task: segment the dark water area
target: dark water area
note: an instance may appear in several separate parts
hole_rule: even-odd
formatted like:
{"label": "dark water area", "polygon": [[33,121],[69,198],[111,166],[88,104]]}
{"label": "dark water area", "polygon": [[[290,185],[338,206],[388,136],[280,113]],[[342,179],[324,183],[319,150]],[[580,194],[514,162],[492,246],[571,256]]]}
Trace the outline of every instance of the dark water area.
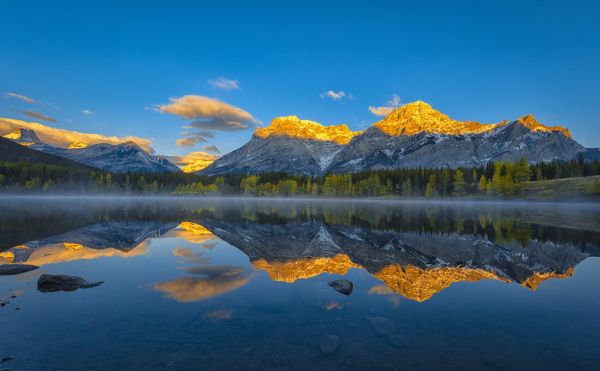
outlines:
{"label": "dark water area", "polygon": [[[342,369],[462,369],[596,369],[600,361],[600,205],[588,204],[396,202],[361,200],[290,200],[15,197],[0,199],[0,271],[12,264],[27,264],[40,267],[20,274],[0,275],[0,357],[15,357],[0,363],[0,367],[16,370],[114,370]],[[42,274],[79,276],[89,282],[104,282],[98,286],[68,291],[48,291],[37,287]],[[329,283],[342,279],[353,283],[349,296],[335,290]]]}

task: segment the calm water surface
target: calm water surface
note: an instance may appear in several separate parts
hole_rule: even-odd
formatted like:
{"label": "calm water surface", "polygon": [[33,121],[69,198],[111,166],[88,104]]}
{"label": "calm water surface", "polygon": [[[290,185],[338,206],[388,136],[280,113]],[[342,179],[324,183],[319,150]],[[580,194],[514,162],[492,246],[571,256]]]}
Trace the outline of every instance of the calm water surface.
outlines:
{"label": "calm water surface", "polygon": [[[147,370],[248,369],[595,369],[600,361],[600,208],[595,205],[409,203],[362,201],[323,201],[156,199],[4,198],[0,200],[0,264],[19,263],[38,265],[40,269],[0,279],[0,357],[15,356],[0,366],[16,370],[77,370],[142,369]],[[98,287],[68,292],[38,292],[37,281],[42,273],[72,275],[104,283]],[[351,296],[341,295],[326,283],[343,278],[355,284]]]}

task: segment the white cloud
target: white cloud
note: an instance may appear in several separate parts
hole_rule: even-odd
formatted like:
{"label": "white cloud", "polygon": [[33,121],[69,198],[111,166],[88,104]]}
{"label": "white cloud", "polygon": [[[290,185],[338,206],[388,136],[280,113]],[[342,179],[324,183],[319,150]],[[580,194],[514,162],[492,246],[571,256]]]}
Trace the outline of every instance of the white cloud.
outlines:
{"label": "white cloud", "polygon": [[385,116],[393,111],[402,104],[399,96],[395,94],[392,94],[392,98],[386,102],[387,106],[369,106],[368,108],[371,113],[377,116]]}
{"label": "white cloud", "polygon": [[394,107],[399,107],[401,103],[400,97],[396,94],[392,94],[392,98],[387,102],[388,105]]}
{"label": "white cloud", "polygon": [[330,99],[334,101],[340,101],[346,99],[350,99],[350,100],[354,99],[354,97],[352,93],[347,93],[343,91],[337,91],[329,90],[320,94],[321,99],[329,98]]}
{"label": "white cloud", "polygon": [[392,107],[383,106],[377,107],[373,106],[369,106],[368,108],[371,113],[377,116],[385,116],[393,111],[395,109]]}
{"label": "white cloud", "polygon": [[237,80],[228,79],[223,77],[218,77],[220,78],[212,79],[208,80],[208,83],[212,86],[219,89],[226,90],[237,90],[241,89],[239,83],[239,81]]}
{"label": "white cloud", "polygon": [[102,143],[117,144],[132,141],[148,152],[153,153],[151,145],[152,141],[148,139],[132,136],[116,137],[118,136],[107,136],[100,134],[86,133],[51,127],[35,122],[29,122],[20,120],[4,118],[0,118],[0,137],[22,128],[34,130],[40,139],[45,142],[54,146],[66,148],[72,143],[81,142],[89,145],[92,144]]}
{"label": "white cloud", "polygon": [[169,104],[161,105],[157,107],[158,111],[179,116],[185,119],[195,120],[184,127],[188,129],[197,129],[202,131],[196,132],[185,132],[186,138],[177,140],[177,144],[183,146],[192,146],[198,143],[206,143],[206,138],[213,138],[212,131],[234,131],[247,129],[252,125],[256,125],[260,123],[248,112],[240,108],[213,98],[203,96],[191,95],[188,95],[177,98],[171,98]]}
{"label": "white cloud", "polygon": [[87,109],[83,109],[85,110],[82,110],[82,114],[87,116],[91,116],[95,115],[95,112],[92,111]]}
{"label": "white cloud", "polygon": [[27,103],[33,104],[35,101],[34,99],[21,94],[16,93],[12,92],[7,92],[4,94],[8,97],[15,98]]}
{"label": "white cloud", "polygon": [[224,121],[234,121],[241,124],[258,123],[250,113],[242,109],[219,100],[203,96],[191,95],[188,95],[177,98],[170,98],[171,104],[159,105],[158,109],[161,112],[177,115],[183,118],[192,120],[205,119],[220,119]]}

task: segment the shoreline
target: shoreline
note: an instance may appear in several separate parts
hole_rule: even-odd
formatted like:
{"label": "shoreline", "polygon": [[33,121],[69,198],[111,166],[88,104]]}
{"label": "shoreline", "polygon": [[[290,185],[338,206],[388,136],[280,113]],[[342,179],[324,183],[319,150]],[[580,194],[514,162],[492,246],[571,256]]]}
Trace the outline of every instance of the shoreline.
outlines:
{"label": "shoreline", "polygon": [[121,200],[125,199],[132,200],[160,200],[181,201],[185,200],[204,201],[254,201],[259,202],[263,201],[278,202],[320,202],[324,201],[331,202],[387,203],[410,204],[421,204],[425,203],[438,204],[500,204],[504,205],[511,204],[578,204],[600,206],[600,198],[592,197],[583,198],[549,199],[521,197],[509,198],[486,197],[482,198],[474,197],[443,197],[433,198],[417,197],[413,198],[395,197],[325,197],[317,196],[309,197],[283,196],[277,197],[269,196],[217,195],[187,195],[157,194],[152,195],[134,194],[116,194],[106,193],[89,195],[62,193],[8,193],[4,194],[0,193],[0,199],[41,199],[48,200],[53,199],[104,200],[110,199]]}

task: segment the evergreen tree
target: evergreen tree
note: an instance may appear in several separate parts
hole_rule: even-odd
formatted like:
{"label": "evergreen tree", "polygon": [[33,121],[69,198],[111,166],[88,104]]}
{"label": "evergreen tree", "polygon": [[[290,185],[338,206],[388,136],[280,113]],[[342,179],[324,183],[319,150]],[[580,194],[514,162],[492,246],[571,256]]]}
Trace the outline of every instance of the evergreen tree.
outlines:
{"label": "evergreen tree", "polygon": [[402,184],[402,195],[405,197],[411,197],[412,195],[412,187],[410,179],[406,179]]}

